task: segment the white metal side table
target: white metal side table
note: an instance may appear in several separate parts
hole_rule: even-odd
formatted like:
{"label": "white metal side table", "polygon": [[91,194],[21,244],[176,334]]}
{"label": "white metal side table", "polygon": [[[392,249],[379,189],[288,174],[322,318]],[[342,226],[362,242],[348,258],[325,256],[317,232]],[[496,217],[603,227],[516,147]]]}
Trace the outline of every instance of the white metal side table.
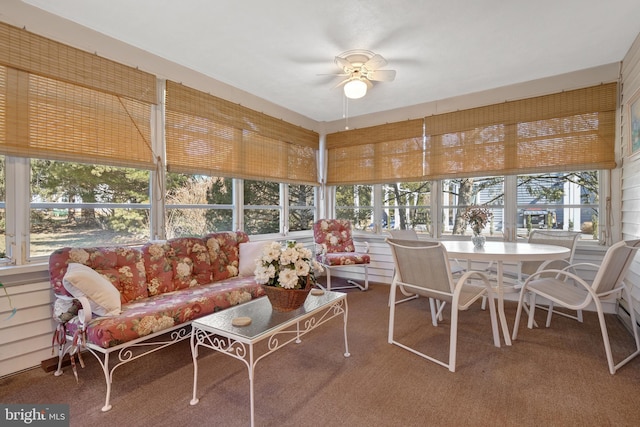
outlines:
{"label": "white metal side table", "polygon": [[[326,291],[321,295],[309,295],[304,305],[298,309],[290,312],[280,312],[272,310],[270,302],[264,297],[203,317],[192,322],[191,348],[194,367],[193,397],[189,404],[195,405],[200,401],[197,397],[198,357],[198,350],[200,346],[212,349],[228,355],[244,362],[248,369],[250,388],[250,404],[251,426],[254,426],[254,372],[256,364],[265,357],[293,341],[300,344],[302,336],[333,318],[342,315],[344,320],[344,330],[345,358],[350,356],[347,339],[347,327],[348,309],[346,293]],[[259,356],[254,355],[254,345],[267,339],[265,352]],[[251,324],[244,326],[233,326],[233,319],[251,317]]]}

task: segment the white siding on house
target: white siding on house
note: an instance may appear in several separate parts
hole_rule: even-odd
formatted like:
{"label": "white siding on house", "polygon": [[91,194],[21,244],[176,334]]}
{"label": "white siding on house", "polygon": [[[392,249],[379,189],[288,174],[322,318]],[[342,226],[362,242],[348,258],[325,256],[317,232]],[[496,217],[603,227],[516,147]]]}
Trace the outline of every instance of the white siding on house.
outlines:
{"label": "white siding on house", "polygon": [[[635,94],[640,93],[640,36],[639,34],[624,59],[622,67],[621,122],[621,128],[618,148],[621,158],[621,206],[619,219],[614,216],[614,221],[620,221],[622,239],[627,240],[640,238],[640,152],[633,155],[629,152],[629,121],[628,112],[629,102]],[[636,314],[640,320],[640,261],[637,257],[627,277],[627,283],[632,286],[632,303],[635,308]],[[613,212],[618,212],[614,204]]]}
{"label": "white siding on house", "polygon": [[[3,292],[0,297],[0,377],[39,365],[42,360],[50,358],[53,332],[55,328],[55,323],[52,317],[52,310],[53,292],[47,280],[7,286],[12,305],[17,308],[15,316],[8,318],[11,312],[8,300]],[[1,280],[6,284],[5,275]]]}

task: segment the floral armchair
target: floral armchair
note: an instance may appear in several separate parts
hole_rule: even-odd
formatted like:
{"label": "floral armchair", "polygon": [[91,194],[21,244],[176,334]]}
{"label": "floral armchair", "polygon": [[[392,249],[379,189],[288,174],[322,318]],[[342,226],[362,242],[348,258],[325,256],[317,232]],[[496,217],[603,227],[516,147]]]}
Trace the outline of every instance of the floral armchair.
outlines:
{"label": "floral armchair", "polygon": [[314,233],[314,241],[316,245],[316,259],[325,269],[327,276],[327,281],[326,286],[327,290],[331,290],[331,271],[335,269],[351,267],[364,268],[364,286],[353,280],[348,280],[347,285],[333,290],[356,287],[362,290],[368,290],[368,265],[370,264],[369,247],[368,242],[363,242],[365,246],[364,252],[360,252],[356,251],[355,244],[353,239],[351,222],[347,220],[335,219],[323,219],[315,222],[313,227]]}

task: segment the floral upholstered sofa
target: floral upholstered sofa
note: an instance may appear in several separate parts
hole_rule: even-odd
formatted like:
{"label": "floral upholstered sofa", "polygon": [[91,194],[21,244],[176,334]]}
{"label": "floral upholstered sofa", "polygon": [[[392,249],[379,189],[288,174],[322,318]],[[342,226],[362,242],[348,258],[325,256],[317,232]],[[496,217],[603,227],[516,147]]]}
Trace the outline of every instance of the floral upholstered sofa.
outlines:
{"label": "floral upholstered sofa", "polygon": [[255,251],[247,250],[243,267],[240,258],[243,245],[250,246],[248,235],[242,232],[222,232],[209,234],[203,237],[188,237],[148,243],[141,248],[123,247],[64,248],[52,252],[49,262],[50,280],[55,294],[54,317],[59,323],[54,340],[58,347],[59,365],[55,375],[60,375],[63,357],[69,353],[76,378],[75,355],[82,362],[80,350],[87,350],[100,360],[104,372],[107,390],[103,411],[109,410],[111,385],[115,368],[139,357],[189,337],[191,320],[264,295],[262,288],[255,282],[252,272],[255,265]]}

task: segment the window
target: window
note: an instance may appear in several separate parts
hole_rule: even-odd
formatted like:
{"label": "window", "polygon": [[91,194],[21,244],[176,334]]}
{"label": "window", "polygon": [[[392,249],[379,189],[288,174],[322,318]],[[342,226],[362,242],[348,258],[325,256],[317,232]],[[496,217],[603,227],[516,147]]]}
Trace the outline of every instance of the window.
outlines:
{"label": "window", "polygon": [[430,209],[431,201],[431,182],[420,182],[387,184],[382,186],[382,229],[413,229],[420,233],[431,233],[431,226],[432,222]]}
{"label": "window", "polygon": [[280,233],[280,217],[281,213],[280,194],[280,184],[275,182],[244,180],[244,231],[250,235],[276,233]]}
{"label": "window", "polygon": [[598,239],[599,188],[597,171],[583,171],[527,175],[520,175],[517,179],[517,208],[518,216],[517,220],[518,236],[526,237],[532,228],[557,229],[583,232],[582,239]]}
{"label": "window", "polygon": [[195,175],[176,173],[168,173],[165,200],[165,228],[166,238],[190,236],[202,236],[211,232],[233,230],[233,180],[229,178],[213,177],[202,175]]}
{"label": "window", "polygon": [[289,212],[288,217],[288,231],[298,231],[311,230],[313,226],[315,206],[314,205],[314,186],[306,185],[300,185],[290,184],[288,188]]}
{"label": "window", "polygon": [[[509,239],[513,237],[526,238],[532,228],[559,229],[583,232],[582,239],[598,239],[601,226],[599,212],[599,171],[581,171],[577,172],[564,172],[511,176],[496,176],[452,179],[430,182],[401,183],[371,186],[336,186],[336,213],[339,218],[349,219],[362,226],[364,220],[369,221],[368,231],[375,231],[374,223],[381,222],[380,230],[413,228],[420,232],[438,236],[471,235],[471,230],[461,216],[468,206],[482,206],[491,210],[493,216],[484,231],[485,235],[500,239]],[[431,210],[436,208],[436,201],[431,199],[430,189],[436,182],[441,188],[441,222],[437,232],[431,232],[437,218],[431,216]],[[376,200],[369,194],[377,192],[381,188],[381,202],[371,204],[370,200]],[[371,212],[382,212],[375,220],[371,220]],[[368,188],[370,192],[364,192],[363,188]],[[515,233],[505,233],[515,229]]]}
{"label": "window", "polygon": [[443,205],[443,235],[472,235],[471,230],[461,216],[468,206],[482,206],[491,210],[493,216],[483,233],[492,236],[503,237],[504,193],[504,177],[479,177],[477,178],[447,179],[442,181]]}
{"label": "window", "polygon": [[149,240],[149,221],[150,215],[149,192],[150,172],[145,170],[98,165],[41,160],[31,160],[31,189],[29,254],[30,258],[48,255],[54,250],[62,246],[104,246],[141,244]]}
{"label": "window", "polygon": [[373,220],[373,185],[346,185],[336,187],[336,218],[350,220],[355,230],[375,231],[375,226]]}

